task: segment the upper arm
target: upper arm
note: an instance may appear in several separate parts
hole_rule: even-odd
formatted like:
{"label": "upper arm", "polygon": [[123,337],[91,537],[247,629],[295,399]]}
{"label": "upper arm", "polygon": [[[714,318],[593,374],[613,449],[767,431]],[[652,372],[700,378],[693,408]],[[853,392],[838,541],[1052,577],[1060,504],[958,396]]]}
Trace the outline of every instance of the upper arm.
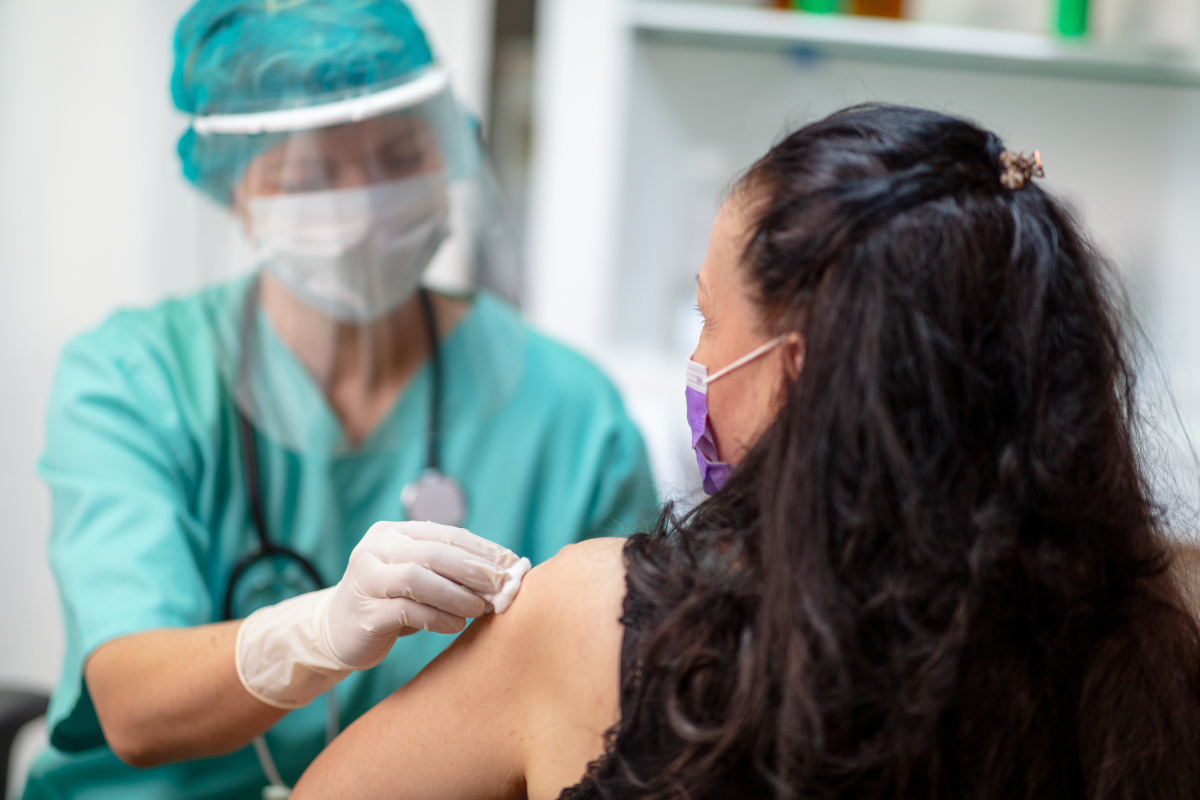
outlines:
{"label": "upper arm", "polygon": [[68,752],[102,744],[102,731],[85,694],[84,662],[96,647],[114,638],[149,629],[208,621],[209,598],[192,547],[198,536],[198,523],[186,511],[184,484],[172,431],[178,431],[178,413],[164,405],[164,397],[149,385],[144,369],[139,376],[115,354],[119,337],[110,329],[78,339],[63,351],[47,414],[47,436],[40,472],[51,490],[53,519],[48,556],[59,586],[68,641],[67,657],[50,712],[52,743]]}
{"label": "upper arm", "polygon": [[623,629],[619,621],[625,588],[620,540],[606,539],[571,546],[528,574],[510,611],[477,620],[454,644],[415,678],[352,725],[314,762],[295,789],[294,798],[335,796],[421,798],[517,797],[552,798],[584,775],[588,762],[602,754],[604,732],[619,719],[619,659]]}
{"label": "upper arm", "polygon": [[200,525],[187,508],[188,484],[178,458],[181,449],[179,412],[146,375],[148,369],[132,369],[113,353],[113,342],[102,345],[87,339],[66,348],[51,395],[41,472],[51,491],[54,510],[49,557],[69,606],[68,623],[78,621],[86,632],[117,624],[116,618],[143,620],[156,626],[208,621],[207,593],[194,553]]}

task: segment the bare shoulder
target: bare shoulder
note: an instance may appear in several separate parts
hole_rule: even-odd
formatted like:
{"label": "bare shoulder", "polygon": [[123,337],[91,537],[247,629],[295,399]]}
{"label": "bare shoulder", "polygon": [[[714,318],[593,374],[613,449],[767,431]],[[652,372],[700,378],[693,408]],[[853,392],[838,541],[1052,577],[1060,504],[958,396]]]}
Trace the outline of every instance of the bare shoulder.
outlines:
{"label": "bare shoulder", "polygon": [[[559,688],[564,696],[576,694],[582,684],[593,684],[597,681],[616,684],[623,627],[620,622],[625,591],[625,574],[622,553],[624,539],[605,538],[588,540],[562,548],[557,555],[532,570],[525,576],[518,596],[505,614],[486,621],[497,629],[494,635],[505,638],[525,652],[526,666],[540,666],[542,686]],[[532,643],[537,643],[536,653],[529,650]]]}
{"label": "bare shoulder", "polygon": [[[515,602],[504,617],[513,616],[514,627],[527,628],[529,635],[519,635],[520,641],[538,643],[525,653],[525,663],[539,684],[542,701],[531,706],[533,713],[528,717],[524,750],[526,783],[529,798],[557,797],[563,788],[579,781],[590,762],[603,754],[603,734],[619,720],[620,651],[624,628],[620,621],[626,588],[621,539],[594,539],[565,547],[554,557],[529,573]],[[500,618],[499,626],[511,622]]]}
{"label": "bare shoulder", "polygon": [[585,619],[595,622],[597,617],[615,612],[618,620],[625,591],[625,575],[622,553],[625,539],[599,537],[563,547],[556,556],[532,570],[526,577],[513,609],[524,606],[532,613],[552,615]]}

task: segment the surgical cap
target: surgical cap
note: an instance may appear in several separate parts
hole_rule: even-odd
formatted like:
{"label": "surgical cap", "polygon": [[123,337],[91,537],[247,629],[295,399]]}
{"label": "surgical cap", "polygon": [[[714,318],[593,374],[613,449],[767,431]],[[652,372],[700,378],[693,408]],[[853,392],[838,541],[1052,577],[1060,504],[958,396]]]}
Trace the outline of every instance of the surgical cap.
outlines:
{"label": "surgical cap", "polygon": [[[175,33],[172,93],[175,104],[184,113],[199,115],[257,112],[313,105],[399,83],[434,60],[427,39],[408,6],[399,0],[199,0],[182,18]],[[234,186],[253,159],[286,139],[286,134],[226,135],[199,136],[190,127],[177,144],[185,177],[222,205],[230,204]]]}

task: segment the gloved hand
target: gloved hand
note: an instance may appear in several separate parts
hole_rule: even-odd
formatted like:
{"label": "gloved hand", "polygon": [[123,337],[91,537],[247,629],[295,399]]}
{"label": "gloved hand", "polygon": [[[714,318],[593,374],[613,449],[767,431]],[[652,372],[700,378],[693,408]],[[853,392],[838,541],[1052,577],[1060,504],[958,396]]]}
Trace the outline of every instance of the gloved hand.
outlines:
{"label": "gloved hand", "polygon": [[237,640],[237,672],[247,690],[261,701],[280,708],[295,708],[306,704],[353,671],[375,666],[386,656],[397,637],[423,630],[452,634],[462,629],[466,618],[507,610],[530,564],[508,550],[462,529],[428,522],[382,522],[374,524],[352,552],[345,574],[336,587],[302,595],[255,612],[242,623]]}
{"label": "gloved hand", "polygon": [[428,522],[377,522],[353,550],[345,575],[334,590],[327,605],[324,629],[329,654],[349,669],[371,668],[385,657],[396,637],[424,630],[442,633],[456,633],[465,626],[465,618],[482,616],[493,609],[493,601],[511,579],[509,571],[521,563],[513,552],[462,529]]}

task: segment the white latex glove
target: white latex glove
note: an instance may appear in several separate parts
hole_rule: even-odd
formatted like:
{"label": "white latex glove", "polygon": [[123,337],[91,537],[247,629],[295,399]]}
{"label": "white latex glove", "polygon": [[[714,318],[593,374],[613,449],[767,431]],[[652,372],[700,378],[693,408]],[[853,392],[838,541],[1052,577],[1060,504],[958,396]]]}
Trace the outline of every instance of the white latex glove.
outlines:
{"label": "white latex glove", "polygon": [[397,637],[423,630],[452,634],[464,628],[466,618],[507,610],[531,564],[508,550],[462,529],[428,522],[381,522],[373,525],[353,551],[345,574],[336,587],[302,595],[255,612],[240,626],[236,652],[238,674],[247,690],[261,701],[280,708],[299,708],[327,690],[352,671],[373,667],[385,658]]}

